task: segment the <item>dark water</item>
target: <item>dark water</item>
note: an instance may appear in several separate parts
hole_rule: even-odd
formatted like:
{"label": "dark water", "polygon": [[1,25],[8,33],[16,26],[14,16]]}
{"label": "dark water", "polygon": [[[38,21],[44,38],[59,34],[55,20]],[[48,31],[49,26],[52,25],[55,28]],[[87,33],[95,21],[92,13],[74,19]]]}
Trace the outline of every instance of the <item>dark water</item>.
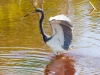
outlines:
{"label": "dark water", "polygon": [[[26,17],[22,17],[28,13],[32,12],[34,9],[29,0],[21,0],[17,1],[11,0],[4,0],[0,2],[0,75],[43,75],[43,70],[44,72],[45,67],[49,62],[46,58],[51,52],[51,50],[46,46],[41,37],[40,34],[38,26],[38,22],[39,18],[36,14],[32,14]],[[69,2],[69,6],[68,8],[67,2],[66,0],[62,1],[63,0],[59,0],[59,2],[56,0],[55,1],[51,0],[49,1],[45,0],[43,6],[43,8],[45,12],[45,18],[43,23],[44,25],[45,31],[47,34],[51,34],[51,28],[49,24],[48,20],[50,16],[54,16],[58,14],[66,14],[69,12],[69,16],[74,26],[74,37],[72,45],[73,46],[73,50],[77,50],[81,49],[82,50],[89,49],[91,50],[96,49],[100,49],[100,13],[96,12],[95,11],[90,14],[92,7],[89,2],[90,1],[85,0],[83,1],[77,0],[77,2],[74,2],[74,0],[70,1]]]}

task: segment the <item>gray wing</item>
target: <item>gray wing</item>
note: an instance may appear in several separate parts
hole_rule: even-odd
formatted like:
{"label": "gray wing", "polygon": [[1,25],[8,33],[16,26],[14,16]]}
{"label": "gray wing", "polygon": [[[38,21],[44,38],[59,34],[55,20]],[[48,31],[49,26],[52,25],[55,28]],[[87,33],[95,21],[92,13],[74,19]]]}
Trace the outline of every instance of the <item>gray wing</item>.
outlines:
{"label": "gray wing", "polygon": [[53,33],[53,35],[57,36],[58,38],[61,42],[62,48],[66,50],[68,49],[72,41],[72,29],[73,27],[70,22],[65,21],[61,20],[53,20],[49,23],[52,25]]}
{"label": "gray wing", "polygon": [[72,33],[72,29],[73,27],[70,22],[64,21],[59,21],[59,25],[62,27],[64,35],[64,43],[63,47],[64,49],[68,49],[72,41],[72,37],[73,37]]}

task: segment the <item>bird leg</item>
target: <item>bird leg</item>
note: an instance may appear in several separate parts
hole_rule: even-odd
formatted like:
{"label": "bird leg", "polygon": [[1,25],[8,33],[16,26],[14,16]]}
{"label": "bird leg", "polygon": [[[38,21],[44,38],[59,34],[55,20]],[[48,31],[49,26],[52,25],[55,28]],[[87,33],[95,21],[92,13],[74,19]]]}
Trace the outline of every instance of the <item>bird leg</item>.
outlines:
{"label": "bird leg", "polygon": [[46,58],[51,60],[60,56],[65,56],[63,55],[67,53],[66,49],[65,51],[61,52],[63,51],[56,52],[58,53],[56,54],[53,53],[48,56],[48,57]]}
{"label": "bird leg", "polygon": [[69,51],[65,50],[63,51],[58,52],[59,55],[59,53],[62,54],[67,53]]}
{"label": "bird leg", "polygon": [[57,52],[56,58],[57,58],[61,57],[63,60],[66,59],[65,55],[63,55],[67,53],[67,51],[63,51],[65,52]]}

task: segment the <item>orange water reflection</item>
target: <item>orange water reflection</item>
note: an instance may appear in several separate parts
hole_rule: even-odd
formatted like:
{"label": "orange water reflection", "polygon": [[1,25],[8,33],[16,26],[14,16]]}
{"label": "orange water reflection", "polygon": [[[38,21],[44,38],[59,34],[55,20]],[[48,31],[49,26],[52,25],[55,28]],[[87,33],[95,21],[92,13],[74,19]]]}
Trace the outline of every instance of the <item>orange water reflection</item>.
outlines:
{"label": "orange water reflection", "polygon": [[74,75],[75,71],[74,66],[73,67],[74,60],[72,59],[68,56],[58,55],[60,56],[58,56],[51,60],[50,64],[47,65],[44,72],[46,73],[43,75]]}

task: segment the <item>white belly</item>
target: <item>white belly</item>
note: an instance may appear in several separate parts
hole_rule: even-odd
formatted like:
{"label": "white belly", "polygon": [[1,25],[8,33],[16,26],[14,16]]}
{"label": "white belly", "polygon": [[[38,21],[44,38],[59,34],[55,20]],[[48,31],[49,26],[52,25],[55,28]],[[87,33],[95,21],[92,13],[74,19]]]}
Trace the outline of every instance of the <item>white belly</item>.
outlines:
{"label": "white belly", "polygon": [[53,38],[47,42],[46,43],[53,51],[56,55],[57,53],[58,52],[65,52],[65,51],[62,47],[61,42],[57,39]]}

